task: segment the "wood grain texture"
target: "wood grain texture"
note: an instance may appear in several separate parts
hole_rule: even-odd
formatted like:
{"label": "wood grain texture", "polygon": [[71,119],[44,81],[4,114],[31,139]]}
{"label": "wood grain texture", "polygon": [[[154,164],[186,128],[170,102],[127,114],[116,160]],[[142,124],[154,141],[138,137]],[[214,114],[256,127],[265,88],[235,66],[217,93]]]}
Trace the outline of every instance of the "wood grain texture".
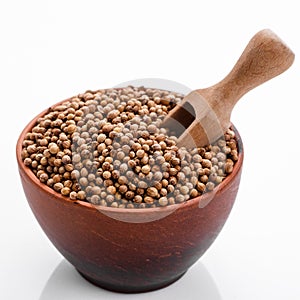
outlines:
{"label": "wood grain texture", "polygon": [[174,128],[178,127],[178,123],[182,124],[186,124],[187,120],[186,112],[184,108],[187,102],[193,106],[194,110],[194,119],[190,125],[179,137],[179,145],[188,147],[203,146],[211,143],[223,135],[225,131],[229,128],[231,113],[236,103],[245,93],[287,70],[292,64],[294,60],[294,54],[279,37],[270,30],[266,29],[259,32],[251,39],[235,65],[229,74],[220,82],[208,88],[196,90],[187,95],[180,104],[171,111],[165,119],[162,126],[170,128]]}

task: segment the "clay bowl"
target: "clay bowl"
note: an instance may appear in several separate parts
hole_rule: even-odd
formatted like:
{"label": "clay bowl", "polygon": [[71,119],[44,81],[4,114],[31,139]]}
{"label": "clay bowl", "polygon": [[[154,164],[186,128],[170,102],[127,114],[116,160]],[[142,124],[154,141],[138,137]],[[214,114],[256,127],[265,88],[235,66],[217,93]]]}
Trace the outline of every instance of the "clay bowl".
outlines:
{"label": "clay bowl", "polygon": [[25,194],[31,208],[40,225],[50,240],[64,257],[87,279],[98,286],[111,290],[121,292],[143,292],[165,287],[180,278],[205,252],[217,237],[228,217],[236,197],[239,185],[243,161],[243,145],[237,130],[233,127],[239,141],[239,159],[235,165],[233,171],[214,191],[180,204],[173,205],[162,208],[130,209],[108,208],[97,209],[91,204],[80,201],[73,201],[56,192],[38,180],[30,169],[24,165],[21,159],[22,142],[26,133],[33,127],[37,119],[47,112],[43,111],[25,127],[18,140],[16,150],[19,171]]}

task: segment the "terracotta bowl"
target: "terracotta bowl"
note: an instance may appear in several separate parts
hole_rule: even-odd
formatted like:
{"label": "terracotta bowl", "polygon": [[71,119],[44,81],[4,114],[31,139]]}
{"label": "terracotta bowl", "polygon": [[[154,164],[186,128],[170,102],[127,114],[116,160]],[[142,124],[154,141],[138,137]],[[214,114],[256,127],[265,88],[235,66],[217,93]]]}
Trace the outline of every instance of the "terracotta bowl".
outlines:
{"label": "terracotta bowl", "polygon": [[143,292],[165,287],[180,278],[205,252],[210,246],[218,235],[227,219],[235,200],[239,185],[243,160],[243,148],[241,138],[234,127],[239,143],[239,159],[235,165],[233,171],[214,191],[181,204],[177,204],[161,208],[129,209],[109,208],[97,209],[89,203],[78,201],[73,201],[61,195],[39,181],[31,170],[23,164],[21,157],[22,143],[26,133],[31,130],[38,118],[47,112],[43,111],[25,127],[18,140],[16,152],[20,175],[26,197],[31,208],[40,225],[48,237],[59,251],[86,279],[99,286],[110,290],[122,292]]}

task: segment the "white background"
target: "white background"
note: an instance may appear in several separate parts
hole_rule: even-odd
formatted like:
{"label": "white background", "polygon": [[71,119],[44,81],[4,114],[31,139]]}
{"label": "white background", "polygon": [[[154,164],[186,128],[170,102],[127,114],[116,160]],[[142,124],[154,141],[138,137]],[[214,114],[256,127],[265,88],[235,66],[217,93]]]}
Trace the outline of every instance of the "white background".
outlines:
{"label": "white background", "polygon": [[[300,299],[300,221],[299,172],[300,168],[299,131],[299,56],[300,50],[299,29],[300,21],[297,1],[162,1],[32,1],[0,1],[0,86],[1,108],[0,129],[1,152],[0,267],[0,299],[44,300],[49,299],[193,299],[221,300]],[[107,88],[128,80],[148,77],[163,78],[179,82],[193,89],[209,86],[223,78],[231,68],[250,38],[262,28],[270,28],[280,36],[296,54],[295,63],[287,72],[250,92],[237,104],[231,119],[242,135],[245,151],[245,158],[241,184],[234,208],[222,232],[213,245],[180,281],[165,289],[156,292],[139,295],[124,295],[107,292],[84,281],[62,257],[47,239],[34,218],[24,196],[18,175],[15,154],[15,146],[18,136],[25,125],[38,113],[58,101],[89,89]]]}

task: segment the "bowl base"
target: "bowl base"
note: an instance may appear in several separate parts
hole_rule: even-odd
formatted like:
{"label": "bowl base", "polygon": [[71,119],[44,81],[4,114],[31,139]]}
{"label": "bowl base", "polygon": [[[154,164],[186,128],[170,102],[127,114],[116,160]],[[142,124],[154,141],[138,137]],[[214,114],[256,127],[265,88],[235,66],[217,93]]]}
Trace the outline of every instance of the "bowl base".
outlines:
{"label": "bowl base", "polygon": [[99,287],[110,291],[122,293],[139,293],[148,292],[163,288],[168,286],[180,279],[186,272],[183,273],[178,276],[167,281],[162,282],[141,287],[137,286],[123,286],[111,284],[91,277],[90,276],[83,273],[77,269],[76,269],[81,276],[88,281],[93,284]]}

